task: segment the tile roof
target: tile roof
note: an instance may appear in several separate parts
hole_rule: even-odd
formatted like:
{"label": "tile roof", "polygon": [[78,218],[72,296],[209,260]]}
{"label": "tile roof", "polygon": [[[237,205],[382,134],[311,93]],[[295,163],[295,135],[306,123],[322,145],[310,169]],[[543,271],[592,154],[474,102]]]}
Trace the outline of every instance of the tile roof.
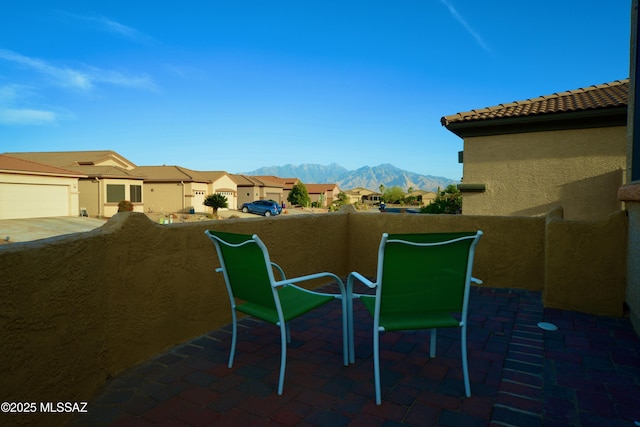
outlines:
{"label": "tile roof", "polygon": [[233,174],[229,177],[239,186],[268,187],[279,188],[283,188],[283,183],[268,179],[271,177],[262,177],[243,175]]}
{"label": "tile roof", "polygon": [[146,180],[153,181],[164,181],[175,182],[179,181],[194,182],[211,182],[211,178],[200,172],[191,170],[180,166],[168,166],[165,165],[161,166],[138,166],[134,171],[144,176]]}
{"label": "tile roof", "polygon": [[129,169],[136,165],[112,150],[99,150],[97,151],[78,151],[56,152],[25,152],[3,153],[15,157],[47,164],[59,167],[101,165],[99,164],[111,161],[116,163],[121,167]]}
{"label": "tile roof", "polygon": [[299,178],[283,178],[271,175],[272,176],[252,176],[255,178],[261,180],[265,182],[270,181],[268,182],[278,183],[282,185],[284,190],[291,190],[296,183],[299,182]]}
{"label": "tile roof", "polygon": [[6,172],[23,173],[33,175],[65,176],[78,177],[85,177],[85,175],[76,171],[60,168],[46,164],[36,162],[22,159],[6,155],[0,155],[0,170]]}
{"label": "tile roof", "polygon": [[442,117],[440,123],[444,126],[457,123],[543,115],[623,107],[627,107],[629,86],[629,78],[608,83],[553,94],[484,108]]}
{"label": "tile roof", "polygon": [[335,191],[336,187],[339,191],[339,187],[334,183],[324,183],[322,184],[305,184],[309,194],[316,194]]}
{"label": "tile roof", "polygon": [[128,170],[120,167],[108,165],[103,166],[85,165],[79,166],[69,166],[68,169],[70,169],[81,172],[89,177],[110,178],[139,179],[145,178],[143,174],[138,173],[134,170]]}

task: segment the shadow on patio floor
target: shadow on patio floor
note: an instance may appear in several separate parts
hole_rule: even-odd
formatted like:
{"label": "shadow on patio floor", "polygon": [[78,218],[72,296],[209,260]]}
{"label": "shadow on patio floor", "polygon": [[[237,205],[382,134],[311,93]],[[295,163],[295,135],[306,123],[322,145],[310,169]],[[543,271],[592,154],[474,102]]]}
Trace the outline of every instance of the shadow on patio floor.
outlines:
{"label": "shadow on patio floor", "polygon": [[[292,342],[289,348],[283,396],[278,396],[276,390],[279,365],[279,330],[274,326],[246,318],[240,321],[238,345],[233,369],[227,367],[231,336],[229,327],[216,330],[172,350],[113,379],[89,405],[89,412],[70,421],[71,426],[91,425],[136,426],[166,425],[179,426],[407,426],[568,426],[632,426],[640,417],[640,341],[627,320],[542,308],[540,293],[523,290],[474,287],[470,299],[468,343],[472,397],[465,399],[460,360],[459,330],[439,330],[436,359],[428,359],[429,331],[409,333],[386,332],[381,337],[382,406],[376,406],[374,398],[371,318],[359,301],[354,301],[356,349],[356,364],[344,368],[342,361],[340,303],[336,301],[291,322]],[[559,329],[554,332],[543,331],[536,325],[542,321],[554,323]]]}

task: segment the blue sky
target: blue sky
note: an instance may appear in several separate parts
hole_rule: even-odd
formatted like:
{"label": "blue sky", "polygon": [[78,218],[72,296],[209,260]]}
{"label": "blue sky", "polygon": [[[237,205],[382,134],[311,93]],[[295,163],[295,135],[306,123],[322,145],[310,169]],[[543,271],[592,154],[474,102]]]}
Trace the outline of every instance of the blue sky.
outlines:
{"label": "blue sky", "polygon": [[197,170],[251,171],[263,166],[310,163],[325,164],[336,163],[349,169],[388,163],[411,172],[459,179],[463,172],[456,155],[462,148],[462,140],[439,125],[441,116],[627,78],[629,70],[630,0],[540,0],[533,2],[506,0],[325,0],[319,1],[215,0],[55,1],[9,0],[0,13],[0,152],[22,151],[114,150],[138,165],[178,165]]}

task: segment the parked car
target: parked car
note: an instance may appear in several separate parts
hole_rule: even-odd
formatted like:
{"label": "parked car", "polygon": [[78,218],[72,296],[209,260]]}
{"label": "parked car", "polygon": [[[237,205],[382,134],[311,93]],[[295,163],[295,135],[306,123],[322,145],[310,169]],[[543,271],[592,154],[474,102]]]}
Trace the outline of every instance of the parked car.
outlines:
{"label": "parked car", "polygon": [[244,203],[241,208],[242,212],[247,213],[261,214],[265,216],[278,215],[282,212],[282,208],[277,202],[269,200],[258,200],[253,202],[248,203]]}

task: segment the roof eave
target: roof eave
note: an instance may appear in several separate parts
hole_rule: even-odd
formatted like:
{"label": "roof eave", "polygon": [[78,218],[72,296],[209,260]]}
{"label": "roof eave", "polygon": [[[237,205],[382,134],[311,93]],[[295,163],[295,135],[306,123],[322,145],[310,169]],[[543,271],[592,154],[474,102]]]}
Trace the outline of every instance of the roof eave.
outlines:
{"label": "roof eave", "polygon": [[477,120],[462,122],[445,123],[444,126],[453,133],[462,138],[477,136],[484,136],[516,133],[587,128],[619,126],[625,126],[627,122],[627,105],[619,107],[572,112],[556,113],[507,118]]}

